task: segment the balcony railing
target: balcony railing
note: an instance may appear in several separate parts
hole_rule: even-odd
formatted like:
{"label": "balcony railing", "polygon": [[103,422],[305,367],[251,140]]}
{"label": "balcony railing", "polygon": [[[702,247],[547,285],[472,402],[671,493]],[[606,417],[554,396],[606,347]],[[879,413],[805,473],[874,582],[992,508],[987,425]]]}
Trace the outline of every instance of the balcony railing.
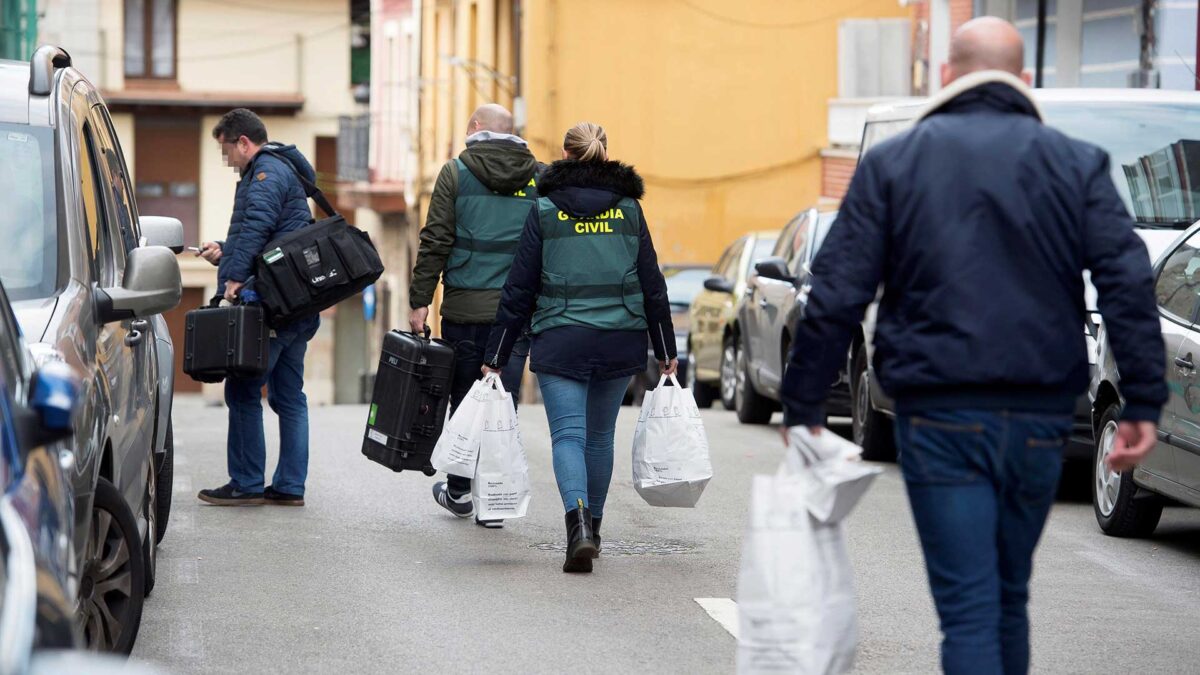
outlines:
{"label": "balcony railing", "polygon": [[370,115],[366,114],[339,116],[339,132],[337,148],[338,160],[338,180],[348,182],[364,182],[370,180],[369,159]]}

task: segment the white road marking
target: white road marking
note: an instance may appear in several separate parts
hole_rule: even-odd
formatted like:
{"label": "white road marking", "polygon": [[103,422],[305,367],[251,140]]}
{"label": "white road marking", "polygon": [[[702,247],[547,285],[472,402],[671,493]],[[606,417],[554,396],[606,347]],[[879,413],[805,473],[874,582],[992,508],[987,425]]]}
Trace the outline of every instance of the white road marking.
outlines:
{"label": "white road marking", "polygon": [[735,638],[738,639],[739,621],[737,603],[731,599],[727,598],[693,598],[704,609],[707,614]]}

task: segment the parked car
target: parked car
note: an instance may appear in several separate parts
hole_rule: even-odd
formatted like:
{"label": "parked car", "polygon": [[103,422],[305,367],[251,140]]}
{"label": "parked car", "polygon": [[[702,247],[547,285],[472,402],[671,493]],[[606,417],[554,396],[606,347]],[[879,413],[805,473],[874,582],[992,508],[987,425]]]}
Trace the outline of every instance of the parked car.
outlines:
{"label": "parked car", "polygon": [[[686,381],[689,359],[687,347],[688,309],[695,297],[702,289],[710,267],[706,265],[689,265],[667,264],[661,266],[667,285],[667,291],[670,304],[679,364],[677,378],[681,383]],[[632,378],[626,395],[626,402],[635,405],[640,405],[646,392],[656,387],[660,378],[658,362],[651,347],[648,352],[646,369]]]}
{"label": "parked car", "polygon": [[691,389],[698,405],[703,408],[711,406],[712,402],[719,399],[728,410],[733,410],[736,378],[736,336],[738,332],[737,306],[746,289],[748,278],[756,262],[770,255],[778,235],[778,231],[764,231],[745,235],[730,245],[711,269],[701,291],[697,294],[688,311],[688,334],[686,345],[689,361],[687,386]]}
{"label": "parked car", "polygon": [[738,325],[734,335],[735,383],[734,399],[738,420],[744,423],[767,424],[779,406],[780,390],[791,344],[791,334],[803,305],[800,301],[810,273],[812,260],[836,219],[836,212],[821,213],[814,207],[798,214],[784,227],[769,256],[757,262],[747,281],[742,300],[738,305]]}
{"label": "parked car", "polygon": [[74,507],[68,473],[73,466],[74,452],[68,440],[73,433],[72,416],[78,399],[79,381],[63,362],[49,362],[36,372],[5,293],[0,287],[0,553],[0,673],[23,672],[34,649],[74,648],[82,644],[72,587]]}
{"label": "parked car", "polygon": [[[1200,223],[1196,223],[1180,236],[1172,236],[1170,246],[1155,246],[1162,238],[1147,242],[1152,254],[1157,253],[1155,265],[1155,292],[1166,349],[1166,375],[1170,395],[1159,421],[1159,442],[1149,456],[1134,470],[1118,474],[1109,470],[1104,461],[1112,451],[1124,399],[1120,392],[1120,378],[1103,323],[1098,330],[1098,365],[1089,390],[1096,442],[1092,488],[1094,511],[1102,532],[1114,536],[1148,536],[1156,529],[1166,497],[1191,506],[1200,506],[1200,384],[1195,365],[1200,354],[1200,328],[1195,321],[1200,307]],[[1157,231],[1158,235],[1179,233]]]}
{"label": "parked car", "polygon": [[[1173,165],[1174,155],[1195,147],[1196,141],[1188,140],[1200,122],[1200,93],[1161,90],[1035,89],[1033,93],[1045,122],[1070,136],[1101,146],[1111,157],[1112,177],[1138,228],[1178,228],[1190,225],[1197,214],[1163,205],[1191,203],[1187,200],[1164,197],[1191,189],[1179,182],[1189,172],[1156,170],[1155,165]],[[884,394],[873,375],[873,337],[876,306],[872,305],[850,348],[847,361],[851,394],[854,441],[862,445],[866,459],[889,460],[896,458],[892,432],[893,402]],[[909,99],[875,106],[868,112],[861,153],[869,152],[876,144],[909,128],[923,109],[924,99]],[[1081,396],[1076,407],[1074,432],[1065,454],[1068,459],[1089,459],[1094,454],[1092,404],[1086,395]],[[1085,328],[1091,346],[1095,344],[1095,322],[1090,320]]]}
{"label": "parked car", "polygon": [[75,422],[75,465],[70,479],[74,504],[74,611],[89,647],[129,653],[137,636],[143,600],[153,587],[162,500],[170,497],[156,488],[170,442],[170,391],[162,385],[173,372],[168,335],[157,315],[178,305],[181,293],[179,267],[172,249],[182,250],[182,226],[176,219],[139,219],[124,156],[100,92],[72,67],[67,52],[49,45],[38,49],[30,63],[0,61],[0,191],[9,207],[0,212],[0,237],[7,243],[0,255],[0,273],[38,368],[60,359],[81,375],[83,392]]}

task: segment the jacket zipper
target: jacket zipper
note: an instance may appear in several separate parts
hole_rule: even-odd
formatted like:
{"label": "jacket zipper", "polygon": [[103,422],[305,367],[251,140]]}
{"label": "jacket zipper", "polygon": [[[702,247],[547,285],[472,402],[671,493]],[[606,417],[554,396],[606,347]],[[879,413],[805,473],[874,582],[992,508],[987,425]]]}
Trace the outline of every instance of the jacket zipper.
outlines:
{"label": "jacket zipper", "polygon": [[498,364],[499,353],[503,348],[507,332],[506,327],[502,332],[501,339],[498,344],[497,351],[494,355],[492,362]]}

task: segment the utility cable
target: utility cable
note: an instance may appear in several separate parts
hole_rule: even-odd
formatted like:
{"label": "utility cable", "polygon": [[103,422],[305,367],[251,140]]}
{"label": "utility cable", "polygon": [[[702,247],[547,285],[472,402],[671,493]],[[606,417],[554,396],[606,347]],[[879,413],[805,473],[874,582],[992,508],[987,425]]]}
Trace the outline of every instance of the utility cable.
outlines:
{"label": "utility cable", "polygon": [[[733,17],[725,16],[696,4],[693,0],[678,0],[684,6],[713,20],[745,28],[787,30],[807,27],[833,20],[854,12],[870,4],[871,0],[864,0],[848,8],[843,8],[822,16],[800,21],[779,23],[750,21]],[[842,0],[834,0],[839,3]]]}

